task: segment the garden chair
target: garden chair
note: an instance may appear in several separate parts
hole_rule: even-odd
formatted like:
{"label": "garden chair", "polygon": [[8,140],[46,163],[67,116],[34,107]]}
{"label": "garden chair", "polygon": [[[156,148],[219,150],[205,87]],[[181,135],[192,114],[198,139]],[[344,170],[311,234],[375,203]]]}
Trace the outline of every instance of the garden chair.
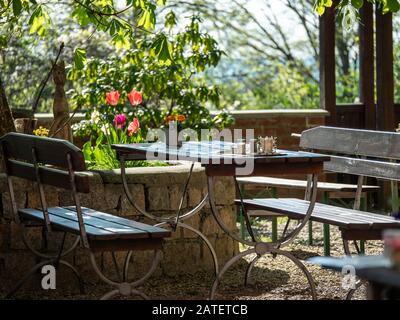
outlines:
{"label": "garden chair", "polygon": [[[11,297],[27,280],[44,266],[50,264],[58,268],[61,264],[72,270],[78,281],[82,293],[83,283],[80,275],[73,265],[63,259],[79,245],[88,254],[91,265],[101,280],[115,288],[101,298],[106,299],[119,294],[124,296],[138,295],[145,299],[149,297],[135,288],[143,283],[155,270],[161,256],[161,250],[164,239],[170,235],[170,231],[80,206],[79,193],[89,193],[89,176],[82,171],[86,171],[85,162],[81,150],[68,141],[16,133],[9,133],[0,138],[0,145],[3,156],[12,208],[14,221],[23,227],[23,240],[27,248],[41,260],[19,281],[7,297]],[[103,274],[96,263],[95,252],[103,252],[130,251],[133,250],[154,250],[154,259],[148,272],[140,279],[131,283],[127,282],[127,275],[130,259],[125,259],[124,270],[124,278],[119,282],[112,280]],[[50,255],[40,252],[33,247],[26,235],[26,228],[30,226],[41,226],[45,232],[62,232],[62,240],[57,254]],[[42,208],[17,208],[13,186],[12,177],[17,177],[29,180],[36,183]],[[65,189],[71,192],[75,205],[67,207],[48,207],[46,200],[45,185]],[[68,233],[76,236],[76,240],[68,247],[65,240]]]}

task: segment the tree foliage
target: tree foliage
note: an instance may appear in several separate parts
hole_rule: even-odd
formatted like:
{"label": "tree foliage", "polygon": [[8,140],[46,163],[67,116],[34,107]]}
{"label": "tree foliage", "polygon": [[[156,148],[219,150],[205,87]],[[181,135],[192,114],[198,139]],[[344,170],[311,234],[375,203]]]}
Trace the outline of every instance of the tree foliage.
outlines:
{"label": "tree foliage", "polygon": [[[198,12],[208,24],[208,31],[216,34],[220,45],[226,53],[217,69],[213,69],[207,74],[210,80],[218,83],[221,88],[221,102],[224,107],[235,109],[304,108],[317,108],[319,104],[319,27],[318,16],[313,12],[314,0],[280,0],[281,12],[275,9],[276,1],[266,0],[257,2],[258,11],[251,10],[251,5],[245,0],[232,0],[223,5],[211,0],[198,1],[170,0],[165,8],[172,7],[183,12]],[[358,79],[357,38],[355,34],[344,32],[341,23],[337,21],[336,37],[337,51],[337,88],[338,102],[354,102],[358,96]],[[284,24],[290,20],[290,27]],[[294,35],[293,27],[295,27],[296,35]]]}
{"label": "tree foliage", "polygon": [[[400,4],[398,0],[341,0],[337,2],[337,8],[340,10],[345,10],[349,7],[353,7],[356,11],[362,8],[365,2],[376,3],[379,5],[383,13],[393,12],[394,13],[400,10]],[[320,15],[324,14],[326,7],[330,7],[334,4],[334,0],[316,0],[314,8],[316,12]]]}
{"label": "tree foliage", "polygon": [[[117,8],[113,0],[74,0],[61,4],[57,1],[51,1],[41,2],[34,0],[0,0],[1,9],[0,14],[0,24],[1,28],[0,41],[0,47],[5,47],[14,36],[20,34],[25,26],[29,26],[29,34],[41,37],[46,37],[52,25],[52,21],[50,18],[50,12],[54,10],[59,10],[64,6],[71,8],[68,12],[73,19],[82,27],[86,27],[92,25],[96,31],[106,33],[111,37],[113,43],[117,46],[124,46],[135,39],[135,31],[138,29],[150,32],[154,28],[156,21],[156,17],[155,12],[157,5],[163,5],[166,0],[159,0],[155,2],[150,0],[127,0],[125,7],[121,9]],[[86,58],[85,49],[80,47],[75,47],[74,66],[81,69]],[[134,23],[125,18],[127,12],[131,12],[135,15]],[[155,48],[157,43],[150,44]],[[166,58],[165,54],[160,58]]]}
{"label": "tree foliage", "polygon": [[[116,113],[122,113],[133,114],[140,119],[142,129],[145,131],[149,128],[162,128],[165,124],[165,118],[172,114],[184,114],[186,119],[184,126],[197,130],[214,127],[222,127],[230,123],[231,119],[226,113],[222,112],[217,116],[211,116],[207,103],[219,108],[219,88],[206,84],[201,75],[205,70],[218,64],[222,53],[214,39],[208,34],[200,30],[200,19],[196,16],[192,16],[188,25],[181,31],[174,35],[170,34],[167,40],[164,36],[148,36],[136,41],[135,49],[126,50],[103,59],[96,58],[89,59],[82,70],[71,69],[68,78],[81,85],[81,89],[74,90],[71,96],[73,104],[80,108],[89,109],[88,116],[89,120],[92,110],[98,110],[103,115],[107,116],[110,124]],[[105,103],[105,93],[115,89],[120,92],[122,101],[126,101],[126,94],[133,89],[140,91],[143,95],[144,103],[134,108],[127,103],[116,106],[111,106]],[[78,131],[84,134],[93,133],[90,122],[86,121],[78,127]],[[166,27],[172,28],[177,19],[171,11],[165,21]],[[152,43],[157,43],[156,47],[152,47]]]}

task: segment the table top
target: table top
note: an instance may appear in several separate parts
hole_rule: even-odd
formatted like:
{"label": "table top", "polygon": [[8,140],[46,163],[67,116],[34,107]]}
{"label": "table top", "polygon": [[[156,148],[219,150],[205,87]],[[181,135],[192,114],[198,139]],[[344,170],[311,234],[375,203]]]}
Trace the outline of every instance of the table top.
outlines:
{"label": "table top", "polygon": [[203,164],[242,164],[248,161],[254,161],[254,163],[300,163],[329,161],[330,157],[326,155],[297,151],[277,150],[275,154],[268,155],[246,154],[234,154],[232,150],[234,143],[218,141],[211,141],[191,142],[184,142],[181,147],[168,146],[164,143],[159,142],[153,143],[123,144],[113,144],[111,147],[117,151],[118,156],[125,155],[127,160],[179,160],[200,162]]}
{"label": "table top", "polygon": [[341,272],[344,266],[353,266],[355,270],[356,276],[369,281],[383,285],[400,288],[400,272],[392,269],[392,265],[389,259],[381,255],[374,256],[360,256],[336,258],[334,257],[314,257],[307,260],[307,262],[321,265],[322,267]]}

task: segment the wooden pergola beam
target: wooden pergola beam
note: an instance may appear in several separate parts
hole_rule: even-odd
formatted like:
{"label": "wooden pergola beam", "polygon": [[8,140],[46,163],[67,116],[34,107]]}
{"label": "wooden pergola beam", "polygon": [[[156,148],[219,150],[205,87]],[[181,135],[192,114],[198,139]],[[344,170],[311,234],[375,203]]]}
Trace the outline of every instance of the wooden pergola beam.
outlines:
{"label": "wooden pergola beam", "polygon": [[393,41],[392,14],[390,13],[382,14],[380,8],[376,8],[376,73],[377,77],[376,81],[377,99],[377,114],[378,118],[377,125],[377,129],[380,130],[393,131],[395,127],[394,100],[394,86],[393,63]]}
{"label": "wooden pergola beam", "polygon": [[364,125],[365,129],[376,130],[376,111],[375,107],[374,82],[374,37],[373,14],[373,4],[366,1],[360,11],[360,19],[359,34],[360,38],[359,51],[359,59],[360,63],[359,70],[359,89],[360,101],[364,106]]}
{"label": "wooden pergola beam", "polygon": [[330,115],[326,120],[326,124],[335,126],[337,124],[336,117],[336,86],[335,63],[335,7],[326,8],[326,9],[324,14],[319,18],[319,38],[320,60],[320,107],[328,111]]}

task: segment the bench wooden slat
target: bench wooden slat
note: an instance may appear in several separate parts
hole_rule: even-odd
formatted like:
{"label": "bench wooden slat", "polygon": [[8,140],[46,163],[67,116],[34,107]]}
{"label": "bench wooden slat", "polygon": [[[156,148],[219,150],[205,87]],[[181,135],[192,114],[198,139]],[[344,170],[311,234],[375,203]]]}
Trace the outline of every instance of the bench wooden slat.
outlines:
{"label": "bench wooden slat", "polygon": [[[156,227],[135,221],[128,219],[123,218],[113,215],[101,212],[90,208],[82,207],[82,214],[99,219],[130,227],[148,232],[150,237],[169,237],[171,232],[162,228]],[[66,209],[76,212],[76,206],[67,206]]]}
{"label": "bench wooden slat", "polygon": [[[123,225],[114,223],[109,221],[98,219],[94,217],[83,214],[82,216],[85,226],[88,225],[98,228],[106,230],[115,234],[120,238],[149,238],[149,234],[147,231],[141,230]],[[54,207],[48,209],[49,214],[58,216],[75,221],[78,221],[77,214],[76,212],[60,207]]]}
{"label": "bench wooden slat", "polygon": [[[377,214],[369,212],[351,209],[334,206],[331,205],[319,204],[319,207],[321,207],[321,210],[326,210],[326,215],[341,215],[347,219],[352,219],[356,221],[364,221],[367,223],[374,222],[372,223],[379,222],[388,222],[392,223],[395,218],[381,214]],[[293,202],[303,206],[306,208],[308,207],[308,203],[304,202],[304,200],[297,199],[293,199]]]}
{"label": "bench wooden slat", "polygon": [[[400,228],[400,221],[396,220],[392,217],[361,211],[317,203],[316,204],[310,220],[330,224],[345,228],[360,229],[375,229],[396,228]],[[257,208],[275,212],[283,213],[293,218],[298,219],[303,217],[306,213],[309,203],[309,201],[297,199],[284,198],[278,199],[269,198],[267,199],[245,199],[244,202],[246,206],[253,209]]]}
{"label": "bench wooden slat", "polygon": [[344,173],[348,174],[368,176],[380,179],[393,180],[400,180],[400,163],[394,163],[379,161],[360,159],[350,158],[335,156],[331,156],[331,161],[324,163],[324,170],[340,173]]}
{"label": "bench wooden slat", "polygon": [[[245,206],[251,209],[257,209],[267,210],[267,211],[280,213],[286,215],[292,219],[302,219],[305,214],[304,210],[293,211],[295,204],[290,205],[286,204],[267,201],[257,201],[261,199],[254,199],[255,200],[244,200]],[[342,227],[348,227],[352,226],[354,221],[351,221],[347,219],[342,219],[340,216],[335,218],[335,225]],[[330,223],[326,216],[322,217],[317,214],[316,210],[315,210],[310,220],[325,223]],[[263,200],[283,200],[281,199],[262,199]],[[257,216],[257,212],[255,210],[254,216]],[[353,225],[357,228],[357,224]]]}
{"label": "bench wooden slat", "polygon": [[[68,172],[49,167],[39,166],[39,173],[42,183],[45,184],[64,189],[71,190],[70,178]],[[6,161],[7,169],[9,175],[18,177],[32,181],[36,181],[35,170],[34,166],[32,164],[24,162],[9,159]],[[75,175],[75,180],[77,192],[85,193],[89,193],[89,177],[82,173],[77,172]]]}
{"label": "bench wooden slat", "polygon": [[[93,211],[90,215],[86,214],[82,214],[87,234],[89,239],[99,240],[122,239],[149,239],[153,233],[155,238],[160,238],[169,236],[170,232],[161,228],[155,228],[158,230],[154,230],[155,227],[149,226],[143,227],[147,225],[141,223],[135,224],[135,221],[131,221],[130,225],[126,222],[122,223],[118,223],[103,219],[109,214],[103,213],[102,212],[103,218],[96,217]],[[48,209],[50,221],[59,229],[77,234],[79,234],[79,226],[76,212],[67,208],[57,207],[53,207]],[[22,217],[32,219],[43,221],[43,214],[41,210],[33,209],[20,209],[19,211]],[[127,219],[118,217],[120,222]]]}
{"label": "bench wooden slat", "polygon": [[0,138],[0,142],[3,144],[6,158],[10,158],[27,161],[33,164],[32,152],[32,148],[35,148],[37,159],[38,162],[57,166],[66,169],[68,168],[67,161],[67,154],[70,154],[74,170],[79,171],[85,171],[86,169],[83,155],[80,149],[66,140],[29,135],[18,133],[8,133]]}
{"label": "bench wooden slat", "polygon": [[[333,220],[340,224],[344,226],[356,226],[361,223],[366,224],[369,226],[372,224],[369,221],[361,220],[351,216],[345,214],[341,211],[337,212],[330,211],[325,211],[321,214],[320,210],[316,207],[312,220],[318,221],[320,218],[325,220],[318,222],[324,222]],[[296,207],[296,214],[304,216],[308,208],[308,204],[295,203],[294,201],[286,201],[288,202],[269,203],[269,205],[273,205],[278,206],[279,209],[283,209],[287,212],[291,212]],[[294,200],[293,198],[289,200]]]}
{"label": "bench wooden slat", "polygon": [[398,133],[344,128],[321,126],[302,131],[300,145],[301,148],[317,150],[323,150],[338,153],[353,155],[372,157],[391,159],[400,159],[400,134]]}
{"label": "bench wooden slat", "polygon": [[[236,180],[241,184],[251,184],[267,186],[275,187],[279,187],[293,189],[305,189],[307,186],[307,181],[303,180],[289,179],[268,177],[256,176],[254,177],[241,177]],[[332,191],[355,192],[357,188],[357,185],[325,182],[318,182],[318,190],[325,191]],[[380,186],[366,185],[362,186],[363,191],[374,191],[379,190]]]}
{"label": "bench wooden slat", "polygon": [[[51,223],[58,230],[69,232],[74,234],[79,235],[79,226],[78,222],[65,218],[55,215],[49,215]],[[97,228],[87,225],[86,230],[88,237],[96,239],[100,238],[105,239],[113,239],[117,238],[116,234],[112,232],[102,229]],[[29,219],[35,219],[39,221],[43,221],[43,211],[39,210],[27,208],[28,209],[20,209],[19,212],[21,217]]]}

